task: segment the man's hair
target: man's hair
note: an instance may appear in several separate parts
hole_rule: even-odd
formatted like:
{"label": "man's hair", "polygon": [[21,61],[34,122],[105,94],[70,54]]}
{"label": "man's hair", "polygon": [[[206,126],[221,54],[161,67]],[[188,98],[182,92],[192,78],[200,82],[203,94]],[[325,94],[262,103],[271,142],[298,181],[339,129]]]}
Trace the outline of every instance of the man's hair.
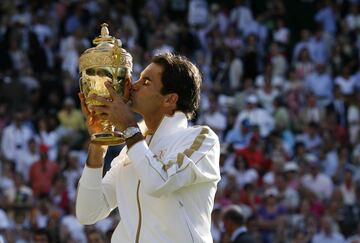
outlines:
{"label": "man's hair", "polygon": [[236,205],[231,205],[224,209],[223,214],[223,220],[228,220],[240,226],[245,224],[245,217],[240,207]]}
{"label": "man's hair", "polygon": [[198,68],[185,57],[183,56],[177,55],[170,53],[166,53],[157,55],[152,58],[152,63],[154,63],[163,66],[163,72],[161,78],[163,86],[161,92],[163,95],[171,93],[175,93],[179,96],[176,109],[185,113],[190,120],[193,117],[199,106],[200,95],[200,91],[202,80],[202,76]]}

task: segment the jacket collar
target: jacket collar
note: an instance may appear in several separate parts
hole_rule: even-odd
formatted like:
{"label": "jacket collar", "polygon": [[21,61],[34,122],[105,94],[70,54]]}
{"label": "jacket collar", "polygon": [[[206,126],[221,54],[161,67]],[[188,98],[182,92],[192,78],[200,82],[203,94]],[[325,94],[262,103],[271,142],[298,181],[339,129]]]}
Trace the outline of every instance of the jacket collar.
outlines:
{"label": "jacket collar", "polygon": [[[188,125],[188,121],[186,116],[183,112],[177,111],[171,116],[164,116],[164,117],[153,135],[152,139],[150,140],[155,141],[165,135],[168,135],[180,129],[185,129]],[[147,130],[146,126],[144,122],[142,122],[139,126],[143,133],[143,134],[147,134]]]}

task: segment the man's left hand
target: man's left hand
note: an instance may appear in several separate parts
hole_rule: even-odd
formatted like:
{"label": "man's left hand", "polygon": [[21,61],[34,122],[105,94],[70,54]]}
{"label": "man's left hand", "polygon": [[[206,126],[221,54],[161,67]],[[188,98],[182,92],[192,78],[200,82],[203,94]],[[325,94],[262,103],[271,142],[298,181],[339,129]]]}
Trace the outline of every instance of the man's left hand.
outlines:
{"label": "man's left hand", "polygon": [[122,131],[128,127],[137,125],[133,112],[131,110],[129,105],[125,102],[123,97],[119,96],[115,90],[110,82],[105,82],[105,85],[109,92],[110,96],[108,98],[100,96],[93,94],[89,95],[88,99],[91,99],[102,103],[102,105],[94,105],[89,108],[94,111],[95,111],[95,115],[102,120],[107,120],[116,126],[116,128]]}

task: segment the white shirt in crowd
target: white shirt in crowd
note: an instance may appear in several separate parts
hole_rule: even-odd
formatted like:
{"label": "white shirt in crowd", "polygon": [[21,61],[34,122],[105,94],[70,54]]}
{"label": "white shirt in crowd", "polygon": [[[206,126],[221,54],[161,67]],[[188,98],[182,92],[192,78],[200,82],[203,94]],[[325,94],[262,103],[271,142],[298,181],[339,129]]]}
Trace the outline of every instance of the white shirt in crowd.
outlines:
{"label": "white shirt in crowd", "polygon": [[21,156],[26,149],[27,148],[27,144],[29,140],[33,135],[33,132],[25,125],[21,125],[20,127],[16,127],[14,123],[13,123],[8,126],[4,128],[2,138],[1,148],[2,152],[6,159],[15,161],[17,163],[21,158]]}
{"label": "white shirt in crowd", "polygon": [[319,199],[323,200],[324,199],[329,199],[332,194],[334,186],[330,178],[324,174],[320,173],[318,173],[315,177],[311,174],[307,174],[302,177],[302,183],[304,187],[315,193]]}
{"label": "white shirt in crowd", "polygon": [[340,86],[341,93],[345,95],[350,95],[354,93],[356,86],[356,81],[353,77],[349,77],[348,79],[343,78],[345,77],[339,76],[337,78],[336,76],[334,83]]}
{"label": "white shirt in crowd", "polygon": [[334,232],[330,235],[326,235],[322,232],[316,233],[313,237],[311,242],[314,243],[345,243],[345,240],[342,234],[335,232]]}

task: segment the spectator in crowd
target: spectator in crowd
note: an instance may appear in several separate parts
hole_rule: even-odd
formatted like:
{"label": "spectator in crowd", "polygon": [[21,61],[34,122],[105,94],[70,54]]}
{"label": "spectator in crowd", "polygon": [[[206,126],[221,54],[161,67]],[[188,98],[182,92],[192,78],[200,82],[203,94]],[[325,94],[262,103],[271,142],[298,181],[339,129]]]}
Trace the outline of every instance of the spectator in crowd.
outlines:
{"label": "spectator in crowd", "polygon": [[264,194],[264,201],[258,209],[256,213],[258,221],[259,228],[261,236],[262,242],[267,243],[276,241],[276,233],[278,227],[283,227],[283,222],[285,218],[286,209],[280,204],[278,204],[279,196],[278,190],[275,188],[268,188]]}
{"label": "spectator in crowd", "polygon": [[268,136],[274,127],[274,122],[273,117],[270,116],[270,115],[265,109],[258,107],[258,97],[255,95],[249,95],[246,99],[246,108],[238,114],[234,127],[239,127],[241,122],[245,119],[249,120],[251,125],[253,126],[257,126],[259,127],[261,136],[264,137]]}
{"label": "spectator in crowd", "polygon": [[315,68],[313,67],[315,66],[312,60],[311,59],[309,50],[305,47],[302,48],[304,49],[301,49],[298,57],[294,65],[295,72],[297,76],[300,80],[305,80],[309,74],[310,75],[313,72]]}
{"label": "spectator in crowd", "polygon": [[225,232],[228,236],[230,239],[229,243],[255,243],[255,241],[252,237],[247,231],[246,224],[246,220],[241,208],[240,207],[235,205],[231,205],[224,209],[222,216],[223,221],[225,230]]}
{"label": "spectator in crowd", "polygon": [[33,132],[24,122],[25,117],[26,115],[24,109],[18,109],[14,114],[12,122],[6,127],[4,129],[2,137],[1,148],[2,153],[5,159],[12,161],[16,165],[18,164],[22,154],[23,154],[27,147],[28,142],[31,137],[33,137]]}
{"label": "spectator in crowd", "polygon": [[345,240],[342,234],[337,232],[334,232],[333,230],[332,223],[333,225],[333,220],[332,218],[328,216],[325,216],[321,218],[321,221],[320,232],[316,233],[312,239],[312,242],[315,243],[331,242],[336,243],[341,243],[345,242]]}
{"label": "spectator in crowd", "polygon": [[332,96],[333,82],[330,75],[326,72],[326,66],[323,64],[319,63],[317,64],[316,65],[315,72],[309,75],[305,80],[305,88],[315,95],[319,101],[323,102],[325,106],[331,100]]}
{"label": "spectator in crowd", "polygon": [[64,100],[63,107],[63,109],[58,112],[58,118],[61,126],[63,130],[62,135],[63,136],[67,136],[76,137],[79,133],[80,132],[85,129],[85,122],[80,110],[75,107],[75,101],[70,97],[69,97]]}
{"label": "spectator in crowd", "polygon": [[321,200],[328,199],[331,197],[334,187],[331,178],[321,172],[319,163],[315,155],[311,155],[311,157],[308,161],[310,169],[309,171],[310,172],[302,176],[302,183],[303,185],[306,189],[311,191],[316,194],[317,198]]}
{"label": "spectator in crowd", "polygon": [[29,172],[29,182],[33,191],[35,197],[42,195],[50,193],[54,177],[59,173],[59,167],[55,162],[48,159],[48,146],[41,144],[39,149],[40,153],[40,159],[31,165]]}
{"label": "spectator in crowd", "polygon": [[234,149],[240,149],[246,147],[249,143],[252,136],[251,125],[248,119],[244,119],[241,123],[241,124],[240,128],[235,127],[228,132],[224,141],[228,144]]}

